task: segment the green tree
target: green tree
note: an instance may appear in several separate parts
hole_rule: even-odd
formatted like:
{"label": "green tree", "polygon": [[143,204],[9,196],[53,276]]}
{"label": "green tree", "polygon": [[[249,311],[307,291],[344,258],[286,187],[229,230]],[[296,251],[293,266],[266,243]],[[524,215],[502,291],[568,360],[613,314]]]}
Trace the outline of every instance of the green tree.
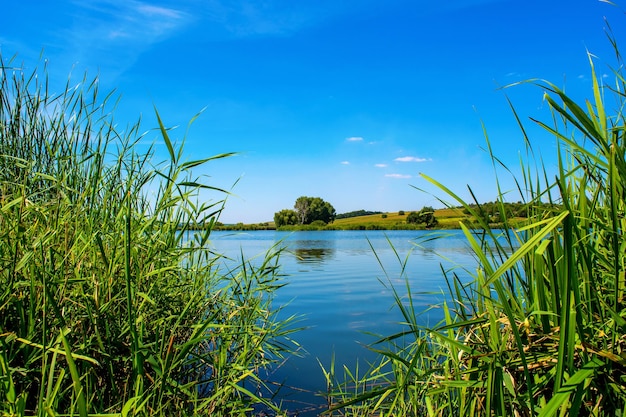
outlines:
{"label": "green tree", "polygon": [[329,203],[318,197],[313,197],[301,196],[296,201],[294,207],[297,213],[299,224],[309,224],[317,220],[320,220],[326,223],[330,223],[333,222],[336,216],[336,212],[333,206]]}
{"label": "green tree", "polygon": [[275,213],[274,218],[274,223],[277,228],[286,225],[293,225],[298,224],[298,214],[296,211],[289,209],[285,209]]}
{"label": "green tree", "polygon": [[294,207],[297,213],[298,219],[300,224],[307,224],[311,222],[309,219],[310,217],[311,206],[311,202],[312,198],[310,197],[303,196],[298,198],[297,197]]}
{"label": "green tree", "polygon": [[420,223],[419,218],[419,216],[417,212],[411,212],[407,215],[406,222],[409,223],[416,223],[414,224]]}
{"label": "green tree", "polygon": [[418,212],[412,212],[408,215],[406,219],[407,223],[424,224],[428,229],[435,226],[439,223],[434,215],[434,208],[429,206],[425,206]]}

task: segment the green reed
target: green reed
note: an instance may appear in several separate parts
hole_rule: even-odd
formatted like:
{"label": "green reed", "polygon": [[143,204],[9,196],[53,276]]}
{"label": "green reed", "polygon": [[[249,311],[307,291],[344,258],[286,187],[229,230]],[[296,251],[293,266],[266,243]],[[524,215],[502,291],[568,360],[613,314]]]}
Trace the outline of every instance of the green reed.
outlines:
{"label": "green reed", "polygon": [[[593,416],[622,416],[626,414],[626,301],[625,297],[626,249],[626,127],[624,113],[626,106],[626,84],[620,55],[616,48],[618,64],[613,72],[614,84],[605,84],[595,71],[593,57],[589,55],[592,83],[591,98],[580,105],[554,84],[539,80],[529,81],[544,91],[553,118],[550,122],[534,121],[555,138],[558,144],[558,170],[553,176],[535,159],[531,140],[513,107],[526,145],[528,159],[522,160],[521,175],[515,183],[527,207],[529,221],[521,226],[508,219],[503,205],[500,215],[506,227],[498,230],[491,229],[477,201],[468,202],[432,178],[425,178],[466,209],[480,225],[477,231],[461,225],[478,265],[475,271],[443,270],[448,287],[448,298],[439,306],[444,312],[444,321],[432,328],[417,325],[417,314],[410,302],[409,274],[403,266],[408,289],[395,289],[397,304],[405,317],[406,331],[383,338],[375,348],[380,354],[380,362],[359,378],[341,377],[328,370],[332,415],[364,415],[407,416],[411,415],[526,416],[584,415]],[[496,169],[506,168],[488,147]],[[498,181],[499,201],[506,201]],[[468,283],[463,274],[471,277]]]}
{"label": "green reed", "polygon": [[221,256],[207,249],[212,225],[217,221],[226,197],[223,191],[193,175],[193,169],[232,154],[221,154],[194,161],[183,161],[183,145],[176,146],[158,113],[158,131],[170,158],[156,164],[152,147],[144,153],[138,151],[145,140],[138,123],[119,129],[114,119],[115,104],[110,94],[100,99],[97,80],[82,79],[76,86],[68,82],[60,94],[51,94],[46,71],[28,73],[0,59],[0,415],[112,415],[247,415],[254,405],[279,414],[280,408],[260,395],[267,388],[259,372],[290,352],[290,319],[280,320],[271,304],[274,291],[282,285],[277,268],[281,250],[273,249],[261,261],[241,259],[235,267],[222,267]]}

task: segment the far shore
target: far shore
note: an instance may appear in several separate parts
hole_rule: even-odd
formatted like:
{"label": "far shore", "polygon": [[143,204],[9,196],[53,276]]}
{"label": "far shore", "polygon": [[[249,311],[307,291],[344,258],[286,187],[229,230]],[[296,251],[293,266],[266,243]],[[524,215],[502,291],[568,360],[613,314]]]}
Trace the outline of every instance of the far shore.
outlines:
{"label": "far shore", "polygon": [[[215,223],[213,230],[224,231],[255,231],[268,230],[291,231],[338,230],[436,230],[461,229],[461,223],[472,229],[481,227],[481,222],[469,214],[462,208],[443,208],[435,210],[434,214],[438,225],[429,228],[424,224],[407,223],[406,218],[411,211],[391,212],[337,219],[330,224],[313,224],[282,226],[277,229],[273,221],[249,224],[242,223],[230,224]],[[497,218],[497,211],[490,211],[495,214],[485,214],[489,218],[488,223],[490,227],[495,228],[504,226]],[[517,223],[523,222],[526,218],[520,215],[514,218]]]}

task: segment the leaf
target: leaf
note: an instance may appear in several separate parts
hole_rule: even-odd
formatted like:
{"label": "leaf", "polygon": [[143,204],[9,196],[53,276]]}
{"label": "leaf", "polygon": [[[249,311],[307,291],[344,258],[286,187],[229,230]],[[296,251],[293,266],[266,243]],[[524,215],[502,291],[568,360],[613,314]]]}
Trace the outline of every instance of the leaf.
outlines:
{"label": "leaf", "polygon": [[586,379],[592,376],[598,368],[602,367],[605,364],[600,360],[596,358],[587,363],[566,381],[561,388],[540,412],[538,417],[550,417],[556,415],[559,410],[568,400],[572,393],[579,389]]}
{"label": "leaf", "polygon": [[183,170],[190,169],[195,167],[206,163],[207,162],[218,159],[230,157],[235,155],[238,154],[234,152],[230,152],[228,153],[224,153],[216,155],[206,158],[203,159],[186,162],[180,165],[181,169]]}
{"label": "leaf", "polygon": [[502,264],[497,269],[487,280],[486,285],[493,283],[496,280],[516,263],[522,259],[525,255],[540,244],[542,239],[552,232],[570,213],[565,211],[548,221],[546,226],[534,235],[517,250]]}
{"label": "leaf", "polygon": [[61,330],[59,336],[63,344],[66,355],[66,359],[70,372],[71,378],[73,382],[73,387],[76,397],[76,401],[79,411],[80,417],[88,417],[87,406],[84,389],[81,382],[77,367],[73,359],[70,347],[64,334],[65,330]]}
{"label": "leaf", "polygon": [[230,194],[230,192],[226,190],[220,188],[207,185],[203,184],[193,181],[184,181],[177,184],[177,185],[181,187],[193,187],[203,189],[216,191],[221,192],[225,194]]}
{"label": "leaf", "polygon": [[176,164],[176,157],[173,146],[166,129],[163,123],[158,111],[155,105],[155,112],[159,126],[160,131],[167,148],[170,155],[171,161]]}

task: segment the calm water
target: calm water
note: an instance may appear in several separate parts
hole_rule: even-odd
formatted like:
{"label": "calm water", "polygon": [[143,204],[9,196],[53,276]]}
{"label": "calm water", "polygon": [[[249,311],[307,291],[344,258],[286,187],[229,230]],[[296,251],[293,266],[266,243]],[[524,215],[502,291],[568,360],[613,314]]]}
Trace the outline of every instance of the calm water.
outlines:
{"label": "calm water", "polygon": [[[473,269],[474,262],[461,231],[445,231],[442,238],[431,240],[432,232],[418,231],[328,231],[294,232],[256,231],[252,232],[213,232],[212,245],[217,252],[235,257],[243,252],[247,258],[263,254],[278,242],[288,250],[281,257],[281,270],[288,284],[279,290],[274,303],[285,306],[283,312],[286,316],[295,314],[304,316],[300,324],[308,327],[294,336],[304,350],[305,357],[291,357],[270,378],[303,390],[282,389],[281,398],[294,410],[302,410],[324,402],[323,398],[313,393],[325,391],[325,383],[318,360],[327,368],[334,354],[337,365],[346,364],[353,370],[358,360],[361,369],[367,369],[367,360],[371,361],[376,357],[364,347],[377,339],[368,333],[389,335],[401,328],[402,317],[395,306],[390,283],[405,295],[405,278],[401,274],[401,262],[406,261],[405,273],[410,285],[417,311],[422,311],[443,300],[446,286],[440,267],[447,269],[460,265]],[[441,317],[440,309],[433,309],[419,317],[426,324],[435,324]],[[464,273],[460,268],[457,272],[463,278]],[[298,415],[317,415],[313,412]]]}

